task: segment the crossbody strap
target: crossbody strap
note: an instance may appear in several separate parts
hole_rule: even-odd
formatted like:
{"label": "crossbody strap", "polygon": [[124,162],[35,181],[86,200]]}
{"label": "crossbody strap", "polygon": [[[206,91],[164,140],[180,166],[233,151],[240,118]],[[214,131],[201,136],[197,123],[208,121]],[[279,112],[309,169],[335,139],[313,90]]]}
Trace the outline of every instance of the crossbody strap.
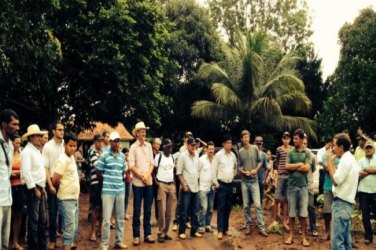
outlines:
{"label": "crossbody strap", "polygon": [[8,155],[5,149],[4,142],[4,141],[0,139],[0,143],[5,156],[6,162],[6,163],[9,169],[9,160]]}

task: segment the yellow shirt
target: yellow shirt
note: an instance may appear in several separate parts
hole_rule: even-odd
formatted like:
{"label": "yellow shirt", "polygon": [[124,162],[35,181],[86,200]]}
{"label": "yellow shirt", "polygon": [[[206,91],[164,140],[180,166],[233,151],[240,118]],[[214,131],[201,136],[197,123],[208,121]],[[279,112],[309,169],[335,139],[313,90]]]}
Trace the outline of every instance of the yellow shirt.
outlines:
{"label": "yellow shirt", "polygon": [[360,159],[361,159],[365,157],[365,153],[364,149],[363,149],[358,146],[355,151],[354,156],[355,158],[359,163]]}
{"label": "yellow shirt", "polygon": [[57,198],[61,200],[78,200],[80,191],[79,175],[78,174],[77,167],[75,161],[74,156],[68,157],[65,153],[57,160],[56,166],[55,173],[61,175],[60,183],[57,195]]}

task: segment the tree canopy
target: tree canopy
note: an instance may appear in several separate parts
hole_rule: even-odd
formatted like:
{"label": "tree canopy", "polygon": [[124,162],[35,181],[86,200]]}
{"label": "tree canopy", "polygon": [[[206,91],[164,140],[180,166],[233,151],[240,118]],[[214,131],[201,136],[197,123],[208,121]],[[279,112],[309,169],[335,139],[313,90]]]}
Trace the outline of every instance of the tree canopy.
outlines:
{"label": "tree canopy", "polygon": [[348,23],[343,26],[339,33],[339,38],[341,47],[340,58],[338,65],[333,75],[329,79],[327,90],[329,95],[324,104],[323,112],[319,115],[319,127],[322,133],[329,136],[336,132],[346,129],[356,131],[356,127],[362,127],[364,131],[374,131],[376,123],[375,118],[376,112],[372,107],[372,103],[376,102],[376,89],[375,85],[376,79],[376,12],[369,8],[363,10],[352,24]]}

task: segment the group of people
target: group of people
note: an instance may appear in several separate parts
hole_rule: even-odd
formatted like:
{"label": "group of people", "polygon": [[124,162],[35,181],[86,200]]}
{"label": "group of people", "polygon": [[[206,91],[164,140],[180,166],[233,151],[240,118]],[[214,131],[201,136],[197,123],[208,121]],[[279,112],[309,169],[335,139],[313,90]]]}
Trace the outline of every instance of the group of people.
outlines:
{"label": "group of people", "polygon": [[[293,245],[296,217],[301,227],[302,246],[306,247],[310,245],[306,235],[308,221],[311,234],[317,236],[313,186],[313,174],[319,165],[325,170],[323,215],[326,233],[322,239],[331,240],[332,249],[351,249],[351,213],[358,190],[362,210],[366,244],[372,243],[372,228],[370,222],[370,213],[376,210],[374,181],[376,170],[376,159],[374,155],[374,143],[362,135],[355,153],[356,159],[350,151],[352,143],[348,135],[341,133],[326,141],[326,145],[318,151],[317,158],[308,148],[307,135],[299,128],[292,135],[294,147],[290,145],[291,139],[290,133],[284,132],[282,136],[282,145],[276,149],[276,157],[273,162],[270,151],[263,152],[263,136],[257,135],[251,145],[251,133],[244,129],[240,135],[242,147],[234,153],[233,138],[228,134],[223,136],[221,148],[217,152],[213,141],[205,143],[190,132],[185,133],[183,146],[174,154],[172,140],[155,138],[151,144],[146,139],[148,128],[143,122],[138,122],[132,131],[136,141],[128,148],[122,148],[120,135],[116,132],[104,132],[93,137],[93,144],[88,150],[90,170],[90,206],[92,229],[90,240],[95,241],[100,237],[102,250],[108,250],[111,228],[115,229],[115,249],[126,249],[127,245],[123,242],[124,221],[131,218],[127,212],[131,190],[133,191],[132,244],[136,246],[141,244],[141,210],[143,210],[143,242],[155,243],[151,228],[151,213],[154,199],[158,228],[157,241],[161,243],[171,239],[170,230],[177,231],[180,240],[186,239],[186,228],[190,229],[190,236],[197,238],[214,231],[211,225],[214,197],[217,196],[217,239],[221,240],[227,235],[231,235],[229,220],[232,208],[234,178],[240,174],[245,224],[245,234],[249,236],[253,224],[250,207],[254,203],[258,230],[261,236],[268,237],[262,205],[264,198],[272,209],[273,223],[280,221],[289,234],[284,243]],[[27,239],[28,249],[55,249],[56,239],[62,234],[63,249],[77,249],[80,184],[80,176],[77,165],[85,161],[81,154],[76,155],[77,137],[74,133],[64,131],[64,123],[56,122],[52,129],[53,138],[48,141],[48,131],[42,131],[37,124],[30,125],[22,137],[18,136],[19,118],[15,111],[7,109],[0,111],[1,132],[0,137],[0,244],[2,249],[8,249],[11,227],[14,249],[23,250],[18,241],[22,214],[27,213]],[[22,151],[20,145],[23,140],[28,142]],[[48,227],[49,243],[46,239],[46,227]],[[275,192],[275,198],[270,194]]]}

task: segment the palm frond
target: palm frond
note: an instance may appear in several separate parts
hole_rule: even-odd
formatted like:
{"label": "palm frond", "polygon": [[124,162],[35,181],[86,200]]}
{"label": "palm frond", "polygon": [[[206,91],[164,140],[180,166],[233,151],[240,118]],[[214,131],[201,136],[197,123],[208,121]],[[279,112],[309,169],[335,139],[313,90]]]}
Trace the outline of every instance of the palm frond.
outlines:
{"label": "palm frond", "polygon": [[226,71],[216,63],[203,63],[200,68],[198,73],[199,77],[206,79],[207,81],[210,85],[214,82],[221,82],[226,84],[230,84],[230,80]]}
{"label": "palm frond", "polygon": [[282,115],[282,111],[280,106],[278,102],[274,99],[266,97],[264,97],[256,100],[251,103],[249,107],[251,117],[255,116],[260,117],[267,119],[267,117],[274,116],[278,116]]}
{"label": "palm frond", "polygon": [[297,113],[301,113],[308,114],[310,111],[312,106],[312,102],[311,101],[305,93],[300,91],[294,91],[292,92],[283,94],[276,97],[276,101],[278,102],[282,109],[282,110],[285,108],[289,108],[293,107],[295,112]]}
{"label": "palm frond", "polygon": [[205,100],[201,100],[194,102],[191,108],[191,115],[195,117],[203,118],[205,119],[213,122],[221,120],[227,120],[230,116],[232,112],[229,108],[223,105],[213,102]]}
{"label": "palm frond", "polygon": [[212,92],[215,98],[216,98],[216,102],[221,105],[230,106],[238,109],[241,104],[241,101],[235,92],[229,87],[221,83],[213,83],[211,87]]}
{"label": "palm frond", "polygon": [[269,80],[265,85],[260,88],[260,93],[258,93],[262,96],[276,97],[283,94],[295,91],[299,91],[304,92],[305,87],[303,81],[294,74],[288,71],[286,71],[286,72],[282,74],[276,75],[276,77]]}
{"label": "palm frond", "polygon": [[281,116],[276,116],[270,117],[269,121],[271,126],[283,131],[283,130],[292,131],[299,128],[304,130],[307,135],[316,141],[317,141],[317,136],[315,131],[316,127],[316,122],[308,118],[304,117],[292,116],[283,115]]}

